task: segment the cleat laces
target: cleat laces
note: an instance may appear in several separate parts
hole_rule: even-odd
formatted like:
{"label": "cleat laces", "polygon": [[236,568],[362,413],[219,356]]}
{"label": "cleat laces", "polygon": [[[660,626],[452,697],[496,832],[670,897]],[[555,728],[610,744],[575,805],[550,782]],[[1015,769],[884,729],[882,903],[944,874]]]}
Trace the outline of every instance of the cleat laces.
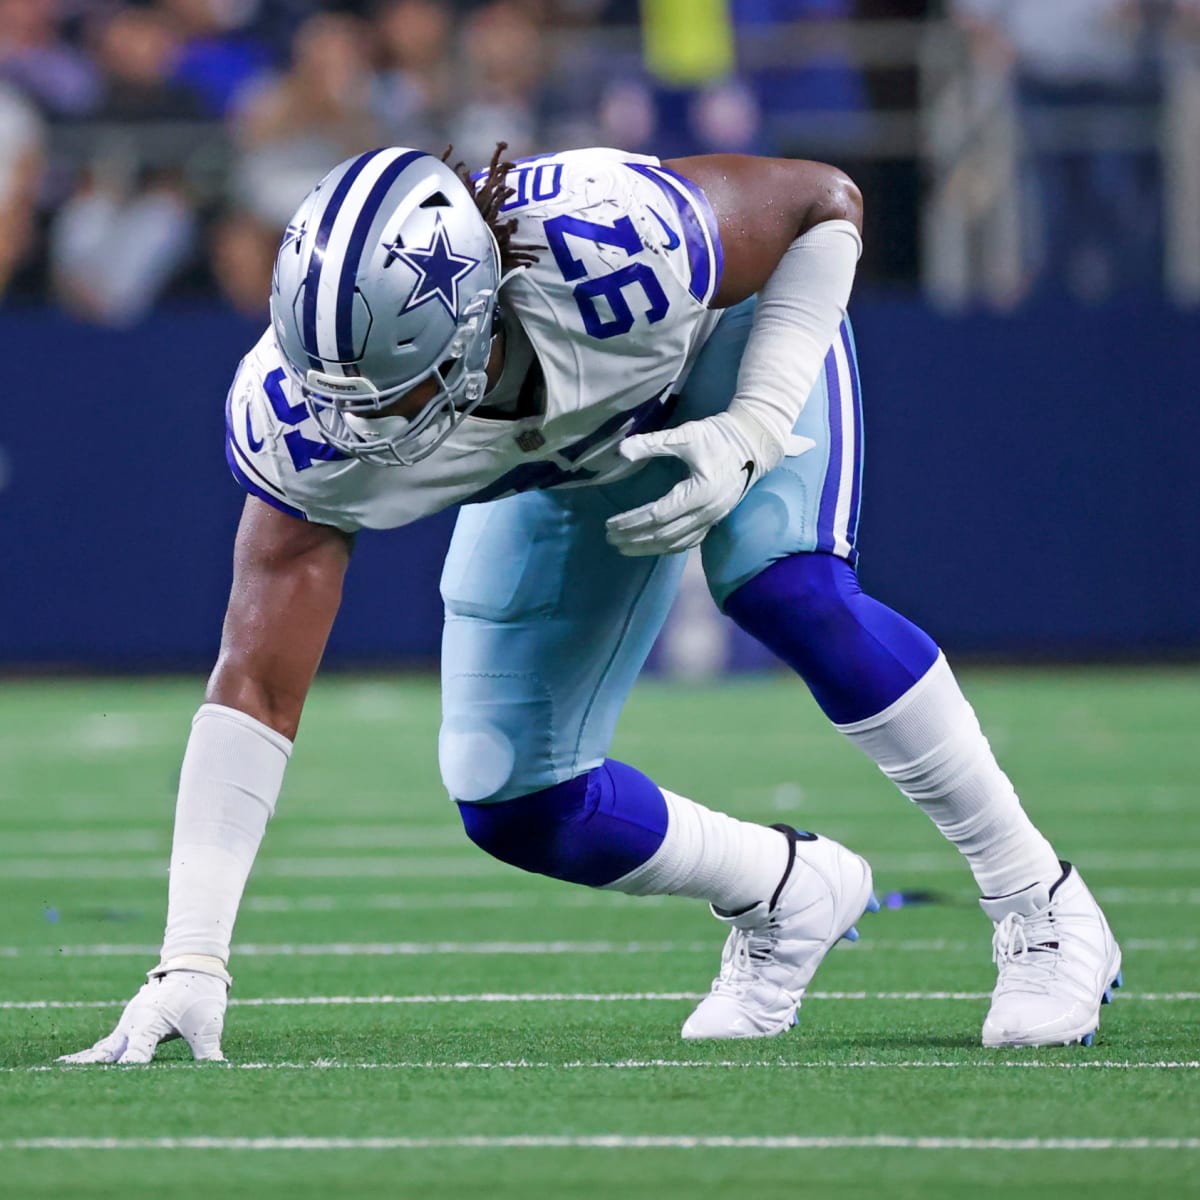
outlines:
{"label": "cleat laces", "polygon": [[1059,957],[1059,944],[1051,913],[1047,910],[1029,918],[1017,912],[1009,912],[996,927],[993,939],[993,961],[999,969],[997,992],[1015,990],[1047,994],[1055,976]]}
{"label": "cleat laces", "polygon": [[777,933],[772,923],[765,932],[754,932],[738,929],[732,931],[723,958],[720,972],[713,982],[711,990],[715,994],[741,997],[757,981],[759,968],[772,960],[777,942]]}

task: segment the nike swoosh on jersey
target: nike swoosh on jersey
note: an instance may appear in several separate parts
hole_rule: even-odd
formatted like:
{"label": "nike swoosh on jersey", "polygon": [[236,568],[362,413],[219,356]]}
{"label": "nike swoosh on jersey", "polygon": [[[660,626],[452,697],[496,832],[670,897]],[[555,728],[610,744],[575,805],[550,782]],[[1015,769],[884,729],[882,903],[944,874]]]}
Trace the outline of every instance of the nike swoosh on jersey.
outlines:
{"label": "nike swoosh on jersey", "polygon": [[670,227],[666,221],[653,207],[647,206],[649,210],[659,222],[667,235],[668,241],[665,247],[668,251],[676,249],[681,243],[679,235]]}
{"label": "nike swoosh on jersey", "polygon": [[743,488],[742,495],[743,497],[753,481],[754,465],[753,461],[748,460],[744,465],[742,469],[746,474],[746,479]]}
{"label": "nike swoosh on jersey", "polygon": [[250,412],[247,409],[246,416],[246,431],[248,444],[252,453],[256,453],[261,450],[265,442],[265,439],[256,438],[253,429]]}

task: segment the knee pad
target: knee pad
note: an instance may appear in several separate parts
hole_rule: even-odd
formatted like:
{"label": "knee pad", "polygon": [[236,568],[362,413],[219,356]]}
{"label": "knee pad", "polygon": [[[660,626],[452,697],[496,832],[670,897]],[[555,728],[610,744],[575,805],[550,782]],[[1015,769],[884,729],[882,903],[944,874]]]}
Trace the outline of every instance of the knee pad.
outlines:
{"label": "knee pad", "polygon": [[440,770],[444,786],[452,799],[462,802],[483,802],[500,795],[513,776],[516,760],[516,749],[511,738],[500,726],[483,720],[446,721],[440,730],[438,748]]}

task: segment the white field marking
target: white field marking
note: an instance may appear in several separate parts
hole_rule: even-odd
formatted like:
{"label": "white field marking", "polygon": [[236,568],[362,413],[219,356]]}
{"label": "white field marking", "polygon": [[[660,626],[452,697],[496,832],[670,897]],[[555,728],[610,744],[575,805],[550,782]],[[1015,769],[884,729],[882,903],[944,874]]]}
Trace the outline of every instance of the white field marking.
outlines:
{"label": "white field marking", "polygon": [[[78,855],[128,855],[138,852],[166,856],[170,847],[170,830],[159,825],[154,829],[71,829],[3,832],[0,836],[0,855],[18,857],[34,855],[50,858]],[[293,850],[393,850],[470,847],[461,828],[363,824],[327,829],[314,828],[282,829],[273,834],[272,845]]]}
{"label": "white field marking", "polygon": [[[437,954],[499,956],[595,955],[715,951],[712,942],[683,943],[674,941],[617,943],[604,941],[564,941],[541,942],[435,942],[326,943],[238,944],[232,950],[237,957],[330,957],[421,956]],[[33,948],[0,946],[0,958],[59,956],[64,957],[155,957],[159,952],[158,946],[131,944],[93,944]]]}
{"label": "white field marking", "polygon": [[[499,892],[378,893],[359,895],[333,895],[325,894],[298,896],[276,895],[247,896],[242,903],[243,911],[286,914],[291,913],[376,910],[439,910],[527,908],[545,909],[635,907],[640,909],[674,903],[674,898],[666,896],[628,896],[620,893],[579,889],[559,892],[550,897],[541,891]],[[1104,903],[1154,906],[1161,905],[1200,905],[1200,889],[1178,888],[1122,888],[1092,889],[1097,898]]]}
{"label": "white field marking", "polygon": [[[266,857],[255,866],[256,878],[362,878],[366,877],[411,878],[510,875],[514,869],[468,846],[461,855],[425,856],[299,857]],[[106,861],[90,857],[56,857],[28,858],[4,863],[4,875],[11,879],[110,879],[165,878],[167,869],[166,854]],[[1190,849],[1116,853],[1077,853],[1077,859],[1085,868],[1113,871],[1189,870],[1195,866],[1197,851]],[[942,854],[877,854],[870,859],[877,873],[962,874],[962,860]]]}
{"label": "white field marking", "polygon": [[1021,1152],[1038,1151],[1069,1151],[1200,1150],[1200,1138],[1119,1137],[1115,1138],[972,1138],[880,1134],[864,1136],[762,1136],[694,1135],[676,1136],[603,1134],[599,1135],[565,1135],[465,1136],[442,1138],[406,1137],[226,1137],[210,1136],[135,1138],[57,1137],[0,1140],[0,1150],[221,1150],[244,1151],[322,1151],[488,1149],[685,1149],[800,1150],[895,1149]]}
{"label": "white field marking", "polygon": [[[324,1058],[306,1062],[270,1062],[222,1063],[221,1069],[233,1071],[320,1071],[331,1070],[362,1071],[508,1071],[537,1070],[560,1071],[636,1071],[662,1069],[745,1070],[772,1069],[799,1070],[855,1070],[976,1069],[995,1070],[1018,1069],[1079,1070],[1088,1069],[1135,1070],[1200,1070],[1200,1061],[1113,1061],[977,1060],[971,1061],[931,1060],[791,1061],[782,1059],[697,1061],[661,1059],[602,1061],[564,1061],[508,1060],[494,1061],[434,1060],[390,1062],[346,1062]],[[0,1068],[2,1074],[53,1073],[107,1069],[122,1070],[121,1064],[49,1064]],[[210,1069],[213,1064],[179,1061],[156,1063],[155,1071]]]}
{"label": "white field marking", "polygon": [[400,850],[422,848],[459,848],[472,857],[480,852],[469,842],[462,826],[411,826],[398,821],[388,824],[357,823],[323,829],[311,827],[291,829],[282,826],[273,836],[273,840],[290,848],[314,848],[318,850]]}
{"label": "white field marking", "polygon": [[[166,730],[152,730],[142,718],[125,713],[113,713],[107,715],[91,714],[76,723],[74,730],[68,732],[69,744],[85,751],[121,751],[159,744]],[[173,734],[177,740],[179,734],[176,729]]]}
{"label": "white field marking", "polygon": [[1105,903],[1114,904],[1143,905],[1200,905],[1200,888],[1113,887],[1092,889],[1097,899]]}
{"label": "white field marking", "polygon": [[115,713],[105,715],[94,713],[78,719],[69,728],[56,728],[51,732],[23,731],[0,734],[0,754],[24,757],[47,754],[62,758],[65,746],[74,758],[90,759],[98,753],[120,752],[174,744],[182,746],[179,729],[174,722],[156,721],[143,714]]}
{"label": "white field marking", "polygon": [[[59,856],[105,854],[155,853],[168,854],[170,846],[170,830],[160,828],[157,832],[143,829],[139,830],[113,829],[104,830],[62,829],[54,831],[5,831],[0,834],[0,855],[24,858],[32,854],[54,858]],[[3,873],[9,874],[6,865]]]}
{"label": "white field marking", "polygon": [[[512,874],[513,868],[477,851],[471,855],[430,857],[421,856],[403,857],[364,856],[359,858],[301,857],[267,857],[255,865],[255,878],[352,878],[375,877],[399,878],[434,877],[454,878]],[[102,860],[92,858],[33,858],[4,863],[3,872],[7,879],[53,879],[58,880],[166,878],[168,862],[166,853],[147,858]]]}
{"label": "white field marking", "polygon": [[[698,992],[629,992],[625,993],[507,993],[329,996],[230,998],[229,1005],[243,1007],[438,1005],[559,1002],[565,1003],[660,1002],[696,1001],[708,993]],[[813,991],[806,994],[806,1000],[857,1001],[981,1001],[990,998],[990,992],[864,992]],[[58,1010],[123,1008],[127,1000],[78,1001],[77,1000],[44,1000],[0,1001],[0,1010]],[[1200,992],[1142,993],[1125,991],[1117,993],[1113,1002],[1194,1002],[1200,999]]]}
{"label": "white field marking", "polygon": [[275,913],[380,910],[439,910],[529,908],[548,909],[615,907],[651,908],[673,903],[675,898],[667,896],[630,896],[617,893],[579,889],[555,894],[551,903],[542,892],[425,892],[417,894],[317,895],[295,896],[277,895],[250,896],[243,899],[242,910]]}
{"label": "white field marking", "polygon": [[[486,956],[629,955],[683,953],[713,953],[713,941],[586,941],[556,940],[533,942],[505,941],[428,941],[297,943],[239,943],[232,948],[237,957],[396,957],[444,954]],[[160,951],[156,945],[98,943],[34,947],[0,946],[0,959],[39,957],[77,957],[86,958],[153,957]],[[983,942],[933,940],[864,940],[853,944],[853,952],[938,953],[979,953]],[[1127,939],[1121,943],[1126,951],[1178,953],[1200,949],[1200,938],[1177,939]]]}

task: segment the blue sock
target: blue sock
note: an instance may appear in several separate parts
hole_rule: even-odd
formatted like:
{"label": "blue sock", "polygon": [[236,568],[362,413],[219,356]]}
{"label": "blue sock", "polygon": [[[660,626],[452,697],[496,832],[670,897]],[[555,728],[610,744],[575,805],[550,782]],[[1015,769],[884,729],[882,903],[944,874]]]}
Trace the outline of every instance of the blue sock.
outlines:
{"label": "blue sock", "polygon": [[739,624],[801,675],[821,708],[835,725],[850,724],[876,715],[900,697],[927,673],[939,655],[937,645],[911,622],[862,592],[853,568],[843,559],[822,552],[796,555],[777,561],[730,595],[724,609]]}
{"label": "blue sock", "polygon": [[467,837],[494,857],[525,870],[584,885],[601,886],[619,879],[650,859],[665,838],[668,820],[667,805],[658,787],[638,770],[614,760],[607,760],[603,765],[565,782],[516,799],[492,803],[458,803]]}

